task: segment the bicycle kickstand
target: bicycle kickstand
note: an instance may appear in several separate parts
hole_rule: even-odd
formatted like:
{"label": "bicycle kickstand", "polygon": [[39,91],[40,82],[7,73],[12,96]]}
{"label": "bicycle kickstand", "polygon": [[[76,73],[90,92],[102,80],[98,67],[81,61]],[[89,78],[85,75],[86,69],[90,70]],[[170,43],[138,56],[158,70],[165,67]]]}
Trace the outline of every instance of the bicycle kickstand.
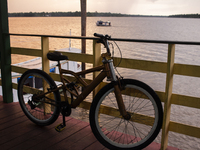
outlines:
{"label": "bicycle kickstand", "polygon": [[63,113],[62,117],[63,115],[63,123],[61,123],[55,127],[55,130],[58,132],[60,132],[64,130],[66,126],[65,119],[65,115]]}

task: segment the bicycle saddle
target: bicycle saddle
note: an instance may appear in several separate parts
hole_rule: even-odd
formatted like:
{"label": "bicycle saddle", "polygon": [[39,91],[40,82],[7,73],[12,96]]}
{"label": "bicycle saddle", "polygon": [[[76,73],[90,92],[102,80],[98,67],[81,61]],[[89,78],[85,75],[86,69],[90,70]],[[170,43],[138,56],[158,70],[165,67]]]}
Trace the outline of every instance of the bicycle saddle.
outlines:
{"label": "bicycle saddle", "polygon": [[64,60],[68,60],[68,57],[64,55],[62,55],[62,53],[55,51],[53,52],[51,52],[47,53],[47,58],[52,61],[59,61]]}

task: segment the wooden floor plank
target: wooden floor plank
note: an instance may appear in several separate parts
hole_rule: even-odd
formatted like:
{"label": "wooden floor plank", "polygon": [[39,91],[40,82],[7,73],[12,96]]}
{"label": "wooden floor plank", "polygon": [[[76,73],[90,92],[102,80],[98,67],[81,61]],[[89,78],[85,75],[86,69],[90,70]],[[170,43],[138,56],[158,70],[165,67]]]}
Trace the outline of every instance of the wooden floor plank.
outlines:
{"label": "wooden floor plank", "polygon": [[14,105],[13,106],[11,102],[10,104],[6,104],[6,108],[5,106],[4,108],[0,110],[0,120],[2,118],[9,117],[9,116],[14,114],[18,112],[21,112],[22,111],[20,107],[19,103]]}
{"label": "wooden floor plank", "polygon": [[85,138],[89,143],[90,145],[94,139],[96,142],[96,138],[92,139],[93,140],[86,138],[88,136],[86,135],[92,134],[91,131],[90,127],[88,123],[84,123],[87,125],[85,128],[81,128],[83,129],[78,131],[80,132],[77,132],[70,136],[70,138],[65,139],[53,146],[53,148],[60,148],[65,147],[70,150],[71,149],[73,148],[75,150],[78,144],[79,150],[81,146],[83,150],[84,148],[85,147],[88,145],[84,146],[82,142],[86,141],[84,140]]}
{"label": "wooden floor plank", "polygon": [[73,140],[71,140],[71,136],[75,134],[75,133],[79,133],[79,131],[80,131],[84,128],[88,126],[88,124],[79,120],[77,120],[73,119],[73,120],[66,124],[66,128],[61,132],[59,133],[55,133],[56,135],[40,144],[36,147],[30,148],[34,150],[35,148],[40,149],[46,148],[53,149],[61,149],[66,146],[64,146],[59,143],[70,143],[72,142],[73,144]]}
{"label": "wooden floor plank", "polygon": [[35,125],[31,122],[31,123],[34,127],[34,130],[30,133],[24,134],[22,138],[21,136],[22,140],[24,136],[28,137],[28,140],[24,140],[23,142],[23,140],[16,146],[11,149],[29,149],[42,142],[48,140],[46,139],[50,138],[54,136],[54,133],[58,133],[55,130],[55,126],[60,123],[62,122],[62,118],[60,116],[57,121],[54,123],[48,126],[42,127]]}
{"label": "wooden floor plank", "polygon": [[[97,142],[97,140],[91,131],[91,130],[89,127],[88,132],[90,134],[85,134],[85,135],[82,139],[78,139],[80,140],[78,141],[69,147],[69,150],[73,148],[75,150],[79,150],[80,146],[81,147],[84,149],[88,147],[93,143]],[[86,133],[87,131],[83,131]]]}
{"label": "wooden floor plank", "polygon": [[[0,124],[0,136],[4,135],[2,134],[4,133],[8,134],[14,130],[17,129],[17,126],[18,127],[17,125],[21,123],[23,124],[21,125],[24,126],[23,122],[24,123],[27,121],[31,122],[27,119],[27,117],[23,115],[24,116],[19,117],[7,122]],[[21,128],[21,126],[19,126],[20,128],[18,128],[19,130]]]}
{"label": "wooden floor plank", "polygon": [[1,130],[0,133],[1,137],[0,138],[0,144],[3,144],[10,141],[11,140],[17,138],[27,132],[31,132],[29,131],[34,130],[32,126],[31,127],[30,122],[31,121],[28,120],[24,121],[20,123],[5,129],[6,130]]}
{"label": "wooden floor plank", "polygon": [[[60,133],[54,130],[50,131],[52,132],[52,135],[48,135],[49,133],[41,135],[40,135],[38,139],[40,142],[36,145],[30,148],[30,149],[35,150],[35,149],[40,150],[48,148],[53,149],[53,146],[51,145],[54,145],[60,142],[61,141],[65,141],[65,139],[66,139],[76,132],[77,132],[86,126],[79,120],[72,119],[68,122],[66,122],[66,128],[61,132]],[[40,141],[42,140],[40,139],[46,139],[44,140]]]}
{"label": "wooden floor plank", "polygon": [[[54,126],[53,124],[49,126],[45,127],[41,127],[36,125],[31,122],[29,124],[29,128],[31,128],[34,130],[29,130],[31,131],[25,133],[20,136],[17,136],[19,137],[13,139],[8,142],[1,145],[2,146],[6,149],[19,149],[16,147],[19,147],[23,145],[24,148],[25,148],[24,144],[25,145],[27,141],[29,141],[36,136],[37,136],[43,133],[48,133],[48,129],[49,130],[51,129],[55,127]],[[61,121],[61,119],[59,119],[55,122],[57,123]]]}
{"label": "wooden floor plank", "polygon": [[97,141],[93,143],[84,149],[85,150],[100,150],[104,149],[105,150],[109,150],[103,146],[99,141]]}
{"label": "wooden floor plank", "polygon": [[7,108],[10,108],[16,105],[18,105],[20,104],[16,102],[10,103],[6,103],[0,102],[0,111]]}
{"label": "wooden floor plank", "polygon": [[0,118],[1,122],[0,120],[0,125],[6,123],[6,122],[10,122],[12,120],[17,119],[24,116],[24,114],[21,110],[20,112],[17,112],[12,115],[11,115],[8,117]]}

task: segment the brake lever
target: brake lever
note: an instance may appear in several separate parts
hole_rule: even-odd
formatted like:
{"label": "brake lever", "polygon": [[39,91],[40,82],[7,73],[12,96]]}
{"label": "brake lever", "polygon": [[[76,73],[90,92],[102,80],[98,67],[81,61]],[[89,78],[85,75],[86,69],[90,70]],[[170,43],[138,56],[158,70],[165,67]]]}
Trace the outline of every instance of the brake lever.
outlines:
{"label": "brake lever", "polygon": [[106,34],[105,37],[107,39],[111,39],[111,36],[110,36]]}

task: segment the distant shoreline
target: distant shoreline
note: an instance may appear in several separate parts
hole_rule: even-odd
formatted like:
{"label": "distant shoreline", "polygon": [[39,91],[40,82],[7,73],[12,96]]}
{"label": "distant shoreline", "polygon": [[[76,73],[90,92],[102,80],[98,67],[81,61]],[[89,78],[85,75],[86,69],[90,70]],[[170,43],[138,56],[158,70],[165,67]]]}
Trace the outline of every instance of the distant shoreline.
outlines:
{"label": "distant shoreline", "polygon": [[[123,14],[119,13],[101,12],[87,12],[87,17],[162,17],[167,18],[165,17],[174,18],[200,18],[200,14],[181,14],[165,16],[153,15],[141,15]],[[25,12],[9,13],[8,16],[11,17],[81,17],[81,12],[79,11],[75,11],[77,12]]]}

